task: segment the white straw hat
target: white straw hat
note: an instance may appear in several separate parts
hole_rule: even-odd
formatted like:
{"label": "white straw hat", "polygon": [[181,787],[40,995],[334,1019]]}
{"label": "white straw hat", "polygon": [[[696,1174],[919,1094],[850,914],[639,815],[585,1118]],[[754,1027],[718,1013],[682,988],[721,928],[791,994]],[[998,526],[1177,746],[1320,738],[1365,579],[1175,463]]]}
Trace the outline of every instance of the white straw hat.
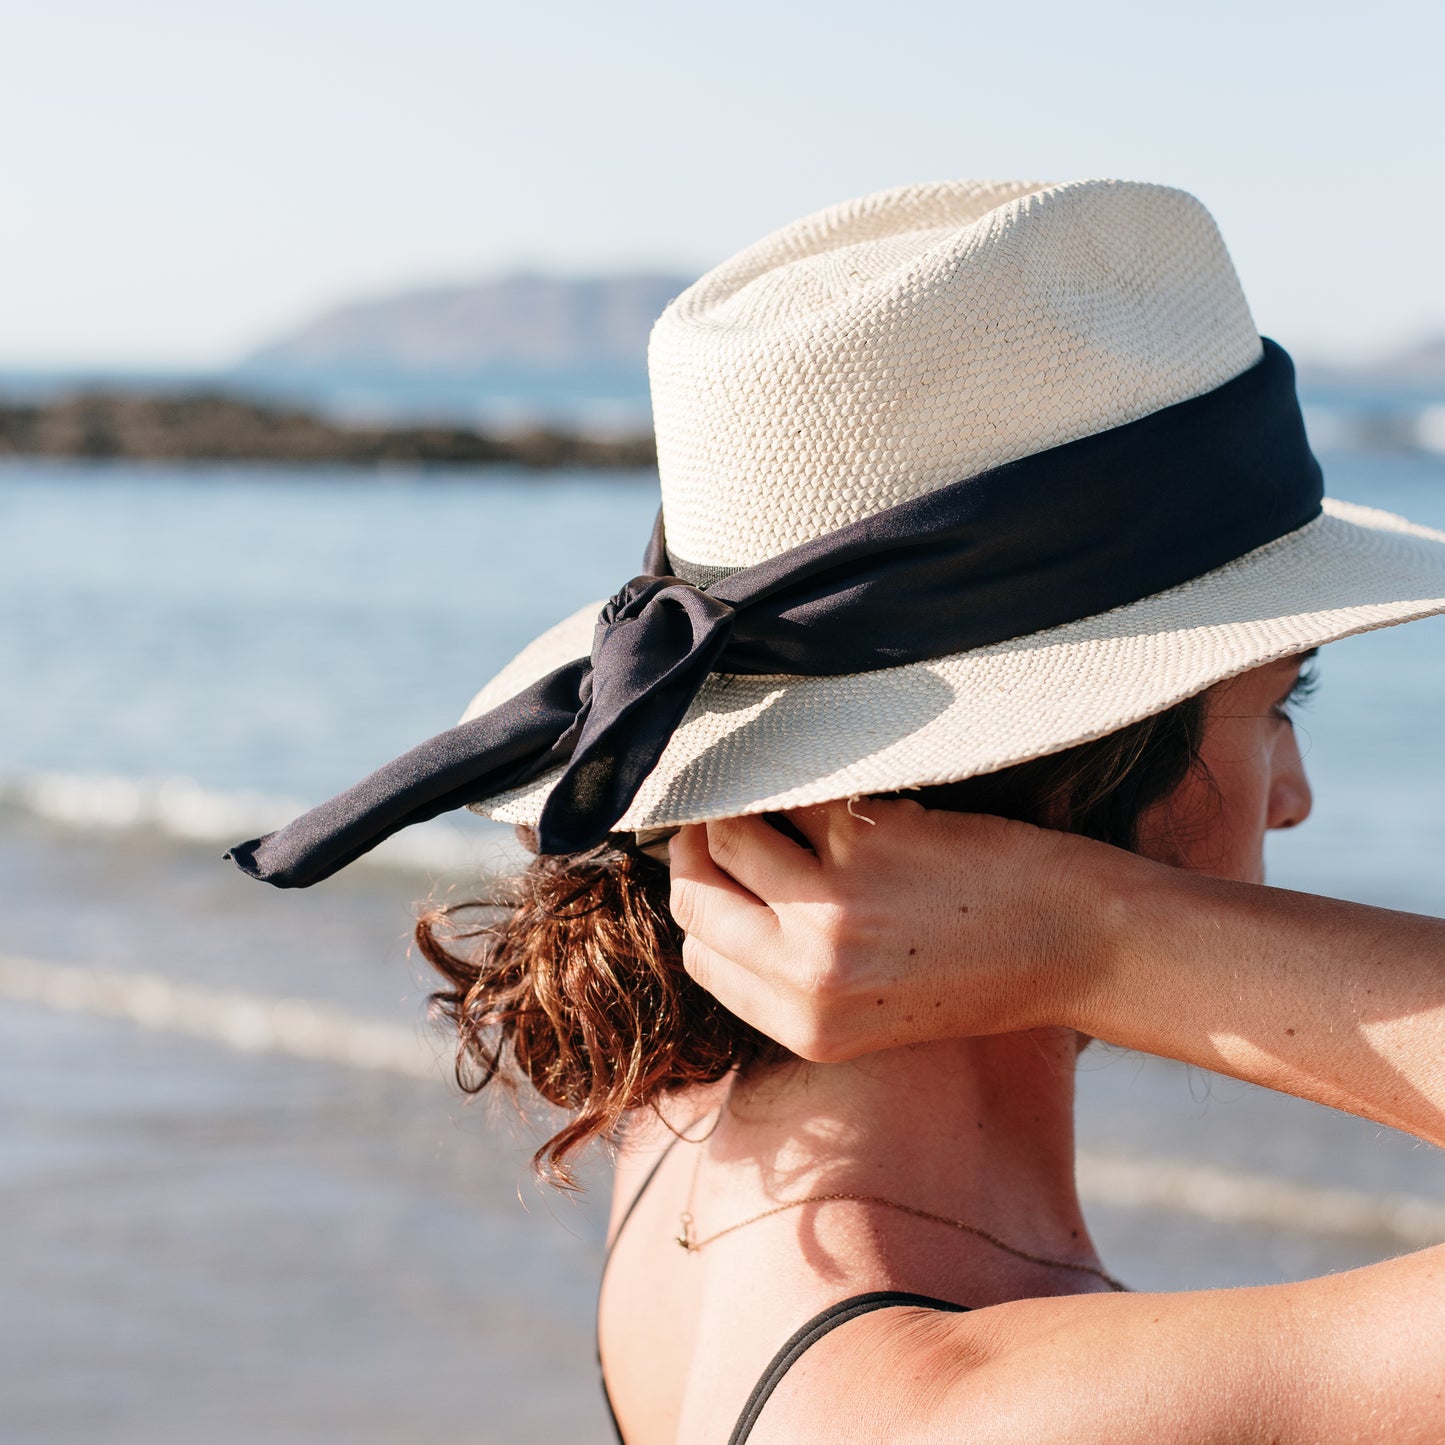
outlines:
{"label": "white straw hat", "polygon": [[[1263,349],[1216,225],[1194,197],[1165,187],[1100,179],[1057,184],[959,181],[885,191],[805,217],[706,274],[667,308],[652,334],[650,361],[668,558],[675,574],[700,587],[920,495],[1204,396],[1258,364]],[[711,674],[617,827],[640,830],[959,780],[1101,737],[1241,672],[1356,632],[1445,611],[1445,535],[1375,510],[1326,499],[1322,516],[1193,580],[1084,619],[928,661],[833,676]],[[547,631],[476,695],[465,717],[476,718],[591,648],[600,600]],[[560,768],[473,806],[499,821],[535,825]],[[1177,486],[1165,464],[1149,485]]]}

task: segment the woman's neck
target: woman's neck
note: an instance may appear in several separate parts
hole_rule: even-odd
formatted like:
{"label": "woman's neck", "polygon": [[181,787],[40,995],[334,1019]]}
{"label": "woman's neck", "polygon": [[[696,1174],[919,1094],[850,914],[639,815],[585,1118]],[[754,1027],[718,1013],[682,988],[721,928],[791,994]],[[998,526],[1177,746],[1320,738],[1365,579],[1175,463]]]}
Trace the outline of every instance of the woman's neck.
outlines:
{"label": "woman's neck", "polygon": [[1093,1261],[1074,1186],[1073,1129],[1074,1069],[1080,1041],[1070,1030],[1041,1030],[1018,1034],[954,1040],[874,1054],[845,1064],[792,1064],[755,1070],[735,1080],[706,1150],[707,1212],[714,1219],[821,1194],[870,1196],[973,1225],[1001,1236],[1017,1247],[1053,1259]]}

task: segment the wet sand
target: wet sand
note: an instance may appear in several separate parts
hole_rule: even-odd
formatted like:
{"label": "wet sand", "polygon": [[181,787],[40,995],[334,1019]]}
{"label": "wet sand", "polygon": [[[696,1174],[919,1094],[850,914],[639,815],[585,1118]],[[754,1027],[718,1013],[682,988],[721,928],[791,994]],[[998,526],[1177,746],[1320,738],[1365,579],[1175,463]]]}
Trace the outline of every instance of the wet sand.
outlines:
{"label": "wet sand", "polygon": [[[195,1439],[209,1442],[602,1441],[608,1437],[596,1383],[592,1331],[605,1187],[576,1203],[539,1190],[528,1177],[529,1136],[506,1113],[464,1101],[444,1078],[240,1051],[171,1030],[14,1000],[0,1003],[0,1174],[6,1228],[0,1236],[0,1437],[41,1445]],[[146,836],[95,838],[25,818],[0,819],[0,953],[267,997],[292,996],[422,1037],[426,981],[406,955],[407,919],[417,880],[363,868],[301,896],[258,889],[216,862],[215,852]],[[1157,1060],[1093,1048],[1081,1072],[1080,1140],[1092,1157],[1214,1165],[1228,1178],[1445,1201],[1445,1156],[1375,1126]],[[1290,1225],[1290,1194],[1265,1227],[1221,1225],[1206,1198],[1140,1208],[1106,1179],[1088,1209],[1106,1263],[1139,1288],[1266,1282],[1352,1266],[1399,1251],[1401,1239],[1365,1228],[1333,1233]]]}
{"label": "wet sand", "polygon": [[[463,1100],[438,1071],[434,1082],[240,1052],[132,1024],[10,1002],[0,1007],[0,1143],[6,1223],[0,1279],[0,1438],[32,1442],[196,1440],[223,1443],[604,1439],[598,1401],[590,1321],[603,1225],[601,1190],[579,1205],[531,1184],[526,1137],[504,1113]],[[253,993],[305,996],[419,1031],[425,990],[403,953],[407,911],[417,883],[371,871],[304,898],[246,886],[208,850],[92,842],[34,827],[0,834],[0,907],[7,951],[61,961],[95,963]]]}

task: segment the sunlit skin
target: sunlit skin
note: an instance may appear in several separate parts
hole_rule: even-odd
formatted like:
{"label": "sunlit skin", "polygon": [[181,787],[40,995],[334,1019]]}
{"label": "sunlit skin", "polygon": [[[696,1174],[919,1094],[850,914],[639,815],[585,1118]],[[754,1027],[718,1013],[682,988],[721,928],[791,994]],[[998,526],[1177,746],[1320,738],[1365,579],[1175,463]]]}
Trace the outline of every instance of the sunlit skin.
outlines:
{"label": "sunlit skin", "polygon": [[[1071,851],[1065,835],[920,807],[915,801],[869,801],[799,810],[792,820],[814,842],[811,851],[789,840],[758,818],[738,818],[684,828],[673,844],[673,910],[687,934],[683,960],[691,972],[743,1018],[764,1009],[770,1032],[803,1057],[823,1061],[939,1035],[930,1031],[942,1006],[957,1037],[1031,1027],[1048,994],[1037,986],[1040,966],[1053,971],[1079,963],[1090,940],[1063,938],[1085,915],[1073,897],[1041,909],[1038,881],[997,891],[971,842],[981,828],[1022,855],[1023,878],[1053,878],[1052,854]],[[1307,817],[1311,798],[1288,710],[1301,690],[1303,658],[1290,656],[1218,685],[1208,696],[1199,766],[1176,792],[1141,819],[1141,854],[1189,873],[1254,883],[1264,878],[1264,841],[1270,829],[1295,826]],[[968,988],[948,985],[961,947],[969,954]],[[996,939],[978,951],[969,946],[981,931],[998,931]],[[1014,981],[1022,970],[1033,973],[1035,988],[1020,992]],[[824,1037],[811,1036],[821,1020]]]}
{"label": "sunlit skin", "polygon": [[1310,814],[1312,797],[1290,713],[1292,699],[1300,690],[1302,670],[1308,690],[1308,664],[1293,656],[1253,670],[1216,687],[1210,693],[1205,735],[1200,748],[1201,770],[1194,773],[1176,793],[1146,814],[1141,824],[1141,854],[1154,860],[1212,876],[1259,884],[1265,880],[1264,845],[1268,831],[1299,826]]}
{"label": "sunlit skin", "polygon": [[[607,1349],[609,1376],[638,1440],[692,1438],[695,1423],[735,1411],[737,1390],[799,1321],[850,1287],[931,1290],[981,1304],[1105,1289],[1097,1275],[1028,1264],[970,1238],[876,1208],[845,1204],[753,1224],[693,1260],[646,1242],[676,1231],[681,1209],[691,1209],[702,1234],[748,1219],[790,1198],[840,1190],[892,1197],[994,1229],[1046,1258],[1097,1266],[1073,1189],[1072,1060],[1082,1035],[1066,1026],[989,1033],[958,1018],[945,1036],[896,1040],[856,1064],[795,1064],[740,1079],[705,1147],[673,1158],[650,1190],[609,1274],[603,1312],[604,1348],[619,1339],[635,1347]],[[1244,880],[1260,877],[1266,831],[1303,821],[1310,796],[1285,708],[1300,670],[1293,658],[1244,675],[1211,697],[1198,775],[1148,819],[1150,849],[1159,859]],[[690,849],[743,838],[776,846],[786,895],[805,896],[826,854],[843,861],[850,846],[869,855],[835,877],[856,898],[862,885],[886,907],[917,917],[925,900],[956,921],[960,902],[938,874],[940,835],[912,848],[884,835],[919,812],[916,804],[861,802],[856,810],[808,810],[800,827],[837,827],[841,852],[819,839],[815,857],[759,822],[688,829],[674,852],[676,878]],[[871,984],[854,1011],[916,1029],[941,1016],[934,1002],[959,997],[959,986],[929,986],[917,975],[927,949],[921,938],[903,968],[912,977]],[[751,1320],[746,1337],[717,1341],[708,1383],[664,1388],[658,1379],[687,1380],[690,1332],[675,1326],[700,1309]],[[769,892],[767,862],[728,854],[736,902],[773,918],[738,882]],[[650,1150],[640,1134],[637,1160],[623,1160],[619,1197],[627,1197]],[[750,1277],[770,1280],[770,1306],[747,1300]],[[772,1409],[774,1429],[795,1430],[799,1422],[780,1399]],[[699,1098],[680,1111],[678,1125],[716,1108],[717,1100]],[[929,826],[948,830],[959,816],[932,813]],[[806,904],[789,917],[807,927]],[[674,1323],[658,1333],[658,1308]],[[785,939],[778,956],[798,956]]]}
{"label": "sunlit skin", "polygon": [[[1340,1108],[1445,1147],[1445,922],[1257,886],[1268,831],[1304,822],[1312,802],[1290,716],[1302,658],[1271,663],[1211,691],[1199,771],[1144,820],[1143,857],[1021,822],[927,810],[908,800],[825,805],[791,815],[807,848],[754,818],[684,828],[672,845],[673,912],[686,932],[685,967],[734,1012],[808,1061],[755,1069],[683,1104],[705,1138],[668,1155],[617,1247],[601,1301],[602,1354],[630,1445],[719,1442],[775,1348],[817,1309],[864,1289],[905,1289],[974,1305],[968,1315],[882,1310],[830,1334],[769,1401],[755,1445],[1071,1442],[1268,1442],[1272,1445],[1445,1440],[1445,1246],[1323,1279],[1260,1288],[1154,1294],[1110,1294],[1098,1277],[1020,1260],[977,1239],[857,1198],[878,1195],[979,1225],[1049,1261],[1096,1262],[1074,1191],[1072,1068],[1078,1035],[1087,1034]],[[672,1136],[640,1120],[617,1164],[618,1213]],[[693,1256],[668,1246],[686,1209],[702,1238],[736,1227]],[[831,1192],[835,1202],[769,1213],[778,1204]]]}

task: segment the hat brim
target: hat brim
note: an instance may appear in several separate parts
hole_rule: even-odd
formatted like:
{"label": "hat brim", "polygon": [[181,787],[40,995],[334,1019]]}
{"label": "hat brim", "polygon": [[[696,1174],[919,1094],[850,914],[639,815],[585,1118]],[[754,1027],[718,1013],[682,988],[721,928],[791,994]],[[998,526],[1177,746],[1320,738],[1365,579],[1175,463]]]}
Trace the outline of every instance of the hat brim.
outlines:
{"label": "hat brim", "polygon": [[[712,675],[617,828],[638,831],[954,781],[983,774],[1101,737],[1254,667],[1357,633],[1445,612],[1445,534],[1378,510],[1327,498],[1323,516],[1291,534],[1186,584],[1096,616],[980,649],[890,669],[829,677]],[[539,636],[475,696],[465,715],[469,719],[496,706],[561,664],[589,653],[600,600]],[[498,821],[534,825],[560,769],[473,807]]]}

